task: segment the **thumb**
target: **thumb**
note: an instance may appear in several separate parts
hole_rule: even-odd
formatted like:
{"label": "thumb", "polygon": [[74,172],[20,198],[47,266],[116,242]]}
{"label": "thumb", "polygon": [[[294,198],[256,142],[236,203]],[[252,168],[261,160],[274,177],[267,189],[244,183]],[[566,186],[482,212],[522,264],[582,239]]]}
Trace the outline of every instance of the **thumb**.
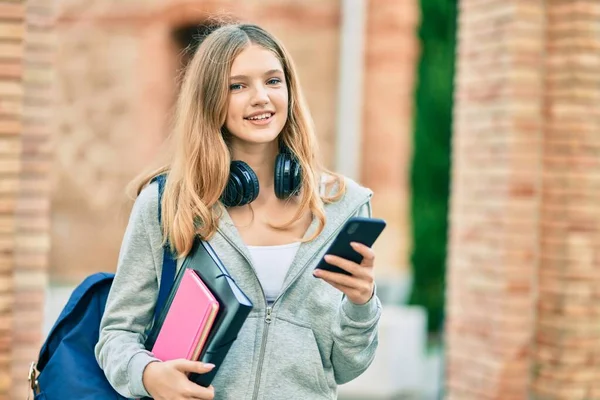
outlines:
{"label": "thumb", "polygon": [[186,372],[197,373],[201,374],[210,372],[215,366],[212,364],[203,363],[198,361],[192,361],[184,359],[178,359],[174,364],[175,369],[181,372]]}

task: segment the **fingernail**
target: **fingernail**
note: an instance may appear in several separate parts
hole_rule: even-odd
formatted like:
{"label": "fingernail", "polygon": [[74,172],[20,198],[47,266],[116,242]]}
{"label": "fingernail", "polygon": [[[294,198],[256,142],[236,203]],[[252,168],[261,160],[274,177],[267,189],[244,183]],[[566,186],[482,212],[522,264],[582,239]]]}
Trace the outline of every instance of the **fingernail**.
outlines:
{"label": "fingernail", "polygon": [[209,369],[213,369],[215,366],[214,364],[208,363],[204,363],[204,366]]}
{"label": "fingernail", "polygon": [[325,255],[324,258],[326,261],[331,261],[332,257],[329,255]]}
{"label": "fingernail", "polygon": [[353,248],[355,248],[359,247],[359,244],[356,242],[352,242],[350,243]]}
{"label": "fingernail", "polygon": [[313,271],[313,276],[317,277],[321,274],[320,273],[319,271]]}

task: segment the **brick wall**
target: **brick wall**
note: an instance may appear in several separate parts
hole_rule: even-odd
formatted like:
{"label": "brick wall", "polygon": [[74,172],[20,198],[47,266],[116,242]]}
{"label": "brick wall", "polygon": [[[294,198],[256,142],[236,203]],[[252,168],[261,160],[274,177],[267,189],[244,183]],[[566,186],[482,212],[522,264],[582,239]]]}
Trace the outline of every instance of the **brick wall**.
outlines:
{"label": "brick wall", "polygon": [[447,390],[449,399],[489,399],[506,400],[527,398],[529,380],[531,344],[535,329],[535,306],[539,237],[543,87],[542,71],[544,34],[543,2],[539,0],[462,0],[460,4],[454,121],[452,187],[447,283]]}
{"label": "brick wall", "polygon": [[418,1],[368,0],[365,48],[364,93],[361,181],[374,191],[373,204],[374,216],[385,219],[389,224],[375,246],[378,259],[377,264],[380,275],[393,275],[410,267],[409,254],[411,244],[409,224],[409,194],[410,190],[409,169],[411,164],[413,103],[415,84],[415,71],[418,58],[418,40],[415,33],[419,22],[419,12]]}
{"label": "brick wall", "polygon": [[595,1],[485,1],[463,0],[461,6],[457,77],[451,234],[448,280],[448,397],[458,399],[599,399],[598,354],[600,350],[599,308],[597,304],[600,275],[600,209],[597,205],[600,171],[599,150],[600,50],[600,4]]}
{"label": "brick wall", "polygon": [[20,185],[16,206],[15,238],[14,291],[15,295],[14,310],[12,364],[13,376],[12,398],[23,398],[27,384],[26,380],[29,363],[37,359],[41,338],[41,330],[44,314],[44,299],[48,270],[50,210],[50,174],[52,166],[51,138],[53,121],[52,116],[54,56],[53,13],[53,0],[28,0],[26,4],[26,31],[24,37],[23,90],[23,112],[22,119]]}
{"label": "brick wall", "polygon": [[0,173],[3,177],[0,181],[0,400],[8,400],[12,383],[11,364],[11,350],[13,346],[12,326],[14,319],[13,306],[15,299],[13,272],[15,249],[15,207],[17,202],[20,162],[22,125],[23,89],[21,84],[23,77],[23,39],[25,28],[25,6],[22,2],[0,1]]}
{"label": "brick wall", "polygon": [[535,399],[600,399],[600,307],[599,303],[600,265],[600,110],[600,3],[593,0],[577,0],[569,2],[546,1],[546,40],[543,172],[541,207],[539,290],[536,337],[533,346],[533,362],[532,391]]}

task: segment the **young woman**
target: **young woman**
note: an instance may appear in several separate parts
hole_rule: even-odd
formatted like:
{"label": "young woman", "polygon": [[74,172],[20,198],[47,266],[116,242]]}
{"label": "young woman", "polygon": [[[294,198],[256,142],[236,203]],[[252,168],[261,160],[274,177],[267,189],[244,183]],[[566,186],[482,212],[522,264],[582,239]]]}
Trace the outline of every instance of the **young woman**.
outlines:
{"label": "young woman", "polygon": [[[327,262],[350,272],[352,276],[324,271],[313,271],[344,222],[353,216],[370,216],[371,191],[348,179],[326,171],[319,163],[315,136],[292,60],[282,44],[262,29],[253,25],[226,25],[207,35],[186,70],[176,111],[173,156],[167,165],[142,178],[120,253],[117,272],[107,304],[96,349],[97,360],[113,387],[125,397],[151,396],[156,399],[291,399],[312,400],[336,398],[337,386],[358,377],[370,364],[375,354],[381,306],[374,292],[374,252],[368,247],[356,244],[355,249],[365,257],[361,264],[330,256]],[[167,238],[180,262],[188,255],[196,235],[208,240],[243,291],[255,305],[209,388],[203,388],[188,380],[186,372],[206,373],[212,366],[184,360],[161,362],[143,348],[145,329],[151,324],[162,267],[163,238]],[[162,228],[159,222],[157,184],[149,181],[160,173],[168,173],[162,205]],[[246,180],[244,197],[226,187],[239,179]]]}

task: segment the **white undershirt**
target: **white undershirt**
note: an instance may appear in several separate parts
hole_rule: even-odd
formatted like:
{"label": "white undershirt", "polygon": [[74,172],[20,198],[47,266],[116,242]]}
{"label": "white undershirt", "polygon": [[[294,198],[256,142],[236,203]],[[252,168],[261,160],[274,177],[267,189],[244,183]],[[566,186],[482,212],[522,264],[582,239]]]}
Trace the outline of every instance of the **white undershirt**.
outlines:
{"label": "white undershirt", "polygon": [[283,283],[286,275],[302,242],[295,242],[290,244],[269,246],[247,246],[249,250],[258,278],[263,289],[268,303],[272,303],[277,297],[282,289]]}
{"label": "white undershirt", "polygon": [[[289,244],[269,246],[247,246],[249,250],[259,281],[264,291],[268,304],[273,303],[281,291],[285,277],[291,265],[300,246],[301,242],[294,242]],[[325,189],[328,182],[326,175],[321,176],[319,189],[321,195],[325,194]]]}

